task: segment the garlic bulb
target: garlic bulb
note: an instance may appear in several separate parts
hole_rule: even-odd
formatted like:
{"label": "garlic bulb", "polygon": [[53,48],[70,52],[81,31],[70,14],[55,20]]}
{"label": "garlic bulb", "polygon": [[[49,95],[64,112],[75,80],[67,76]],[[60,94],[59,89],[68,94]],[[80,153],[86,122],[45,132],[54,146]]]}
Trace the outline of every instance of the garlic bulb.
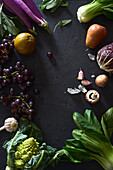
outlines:
{"label": "garlic bulb", "polygon": [[7,166],[6,166],[5,170],[13,170],[13,168],[11,168]]}
{"label": "garlic bulb", "polygon": [[18,123],[16,119],[12,117],[11,118],[7,118],[4,123],[4,127],[3,125],[0,129],[1,132],[4,128],[5,129],[7,130],[5,131],[12,132],[16,131],[18,127]]}

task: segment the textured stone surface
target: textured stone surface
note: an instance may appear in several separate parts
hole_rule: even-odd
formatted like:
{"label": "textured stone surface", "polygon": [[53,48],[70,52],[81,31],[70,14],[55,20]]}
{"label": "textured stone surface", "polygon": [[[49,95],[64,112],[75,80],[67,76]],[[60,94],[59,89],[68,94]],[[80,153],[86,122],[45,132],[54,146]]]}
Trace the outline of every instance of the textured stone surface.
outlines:
{"label": "textured stone surface", "polygon": [[[76,14],[78,7],[84,4],[91,2],[90,0],[69,0],[69,7],[60,8],[54,13],[50,14],[49,12],[43,12],[43,16],[45,17],[48,22],[50,26],[50,30],[53,31],[54,27],[60,20],[67,19],[72,19],[72,23],[62,28],[58,27],[57,28],[55,33],[50,34],[41,28],[37,27],[35,23],[36,29],[38,34],[36,38],[37,40],[37,48],[32,56],[19,56],[24,64],[30,68],[35,76],[34,87],[39,87],[41,92],[40,91],[40,96],[35,95],[35,109],[36,113],[35,117],[33,121],[39,126],[43,133],[45,142],[50,145],[59,149],[63,147],[67,138],[72,138],[71,134],[72,130],[76,127],[72,118],[73,112],[76,111],[83,114],[85,109],[92,109],[96,114],[99,119],[104,112],[110,107],[113,106],[113,80],[112,76],[107,86],[102,89],[96,86],[94,82],[94,78],[90,78],[92,74],[97,75],[104,72],[100,70],[96,62],[89,59],[86,52],[85,39],[87,29],[91,24],[96,23],[100,24],[106,27],[108,31],[108,34],[105,40],[94,50],[92,51],[95,55],[98,50],[104,45],[113,41],[113,36],[112,32],[113,28],[113,21],[108,19],[103,16],[99,16],[94,19],[90,22],[86,24],[80,24],[76,17]],[[93,106],[86,102],[84,94],[72,95],[65,93],[68,87],[76,87],[79,85],[79,81],[77,79],[77,73],[81,67],[84,72],[86,78],[92,82],[91,86],[88,87],[88,89],[95,89],[100,92],[101,96],[100,102]],[[96,169],[101,170],[100,165],[93,161],[89,162],[80,164],[65,163],[61,163],[56,166],[53,170],[76,170],[91,170],[89,169],[95,170]],[[6,152],[2,149],[2,145],[5,140],[10,138],[7,132],[3,131],[4,132],[0,132],[0,168],[1,170],[5,169],[6,157]],[[0,109],[1,107],[0,116],[0,126],[4,121],[6,117],[12,116],[10,109],[5,107],[0,103]],[[56,63],[54,66],[50,61],[47,56],[47,51],[52,51]],[[34,1],[38,4],[36,5],[41,4],[41,0],[37,1],[37,0]],[[54,168],[48,167],[47,170],[51,170]],[[13,57],[12,64],[16,60]]]}

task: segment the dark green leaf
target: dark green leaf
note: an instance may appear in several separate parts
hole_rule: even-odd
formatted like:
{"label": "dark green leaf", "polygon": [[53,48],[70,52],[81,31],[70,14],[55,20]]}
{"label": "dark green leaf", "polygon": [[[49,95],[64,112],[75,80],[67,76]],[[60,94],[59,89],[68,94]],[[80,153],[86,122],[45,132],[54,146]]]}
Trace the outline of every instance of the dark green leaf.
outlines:
{"label": "dark green leaf", "polygon": [[70,19],[66,20],[59,21],[57,25],[55,26],[54,31],[55,33],[55,31],[57,27],[57,26],[61,26],[62,27],[72,22],[72,20]]}
{"label": "dark green leaf", "polygon": [[90,133],[90,136],[88,133],[88,135],[83,132],[81,133],[82,132],[78,133],[80,132],[76,129],[74,130],[73,130],[72,134],[75,139],[80,141],[84,147],[93,152],[94,153],[102,153],[103,151],[103,142],[105,147],[106,146],[104,142],[103,141],[102,139],[97,136],[95,135],[97,134],[93,135]]}
{"label": "dark green leaf", "polygon": [[80,140],[72,139],[68,139],[67,141],[66,139],[65,145],[68,147],[72,147],[79,148],[83,149],[84,147],[84,146]]}
{"label": "dark green leaf", "polygon": [[[102,131],[101,133],[99,128],[99,130],[93,126],[92,125],[88,120],[78,113],[76,112],[73,114],[73,118],[75,122],[80,129],[80,130],[75,130],[76,134],[76,138],[78,134],[79,139],[82,135],[82,133],[83,133],[88,136],[94,140],[99,143],[100,141],[100,143],[103,142],[107,143],[108,141],[106,137],[102,134]],[[83,131],[80,131],[81,129]]]}
{"label": "dark green leaf", "polygon": [[88,161],[93,159],[93,153],[87,150],[88,149],[82,149],[76,148],[72,147],[74,148],[68,147],[64,147],[63,149],[67,151],[67,155],[71,162],[76,163],[80,162],[79,163],[81,162]]}
{"label": "dark green leaf", "polygon": [[82,135],[83,135],[83,131],[79,129],[74,129],[72,132],[73,137],[77,140],[80,140]]}
{"label": "dark green leaf", "polygon": [[35,137],[33,138],[37,139],[38,142],[41,143],[43,139],[43,136],[41,131],[33,122],[26,120],[28,119],[21,118],[19,124],[19,130],[22,134],[23,133],[27,134],[28,137]]}
{"label": "dark green leaf", "polygon": [[101,134],[101,127],[99,122],[97,118],[92,110],[89,110],[87,109],[84,114],[84,116],[92,126],[96,128],[98,132],[99,131]]}
{"label": "dark green leaf", "polygon": [[45,148],[40,150],[39,152],[40,153],[30,159],[30,161],[26,163],[25,167],[23,168],[26,169],[31,169],[29,170],[33,169],[42,170],[46,168],[44,167],[47,167],[49,163],[50,159],[51,160],[55,153],[56,149],[50,146],[46,146]]}
{"label": "dark green leaf", "polygon": [[60,6],[59,1],[60,0],[57,0],[53,1],[46,6],[46,9],[49,10],[56,7],[56,6]]}
{"label": "dark green leaf", "polygon": [[101,119],[101,122],[104,133],[106,137],[110,140],[111,136],[112,138],[113,128],[113,107],[111,108],[104,113]]}
{"label": "dark green leaf", "polygon": [[7,26],[7,28],[8,32],[12,34],[13,35],[17,35],[19,33],[19,29],[15,26],[14,22],[4,13],[2,11],[3,21],[4,19],[3,24]]}
{"label": "dark green leaf", "polygon": [[108,4],[110,3],[113,4],[113,0],[97,0],[99,3]]}
{"label": "dark green leaf", "polygon": [[61,6],[63,7],[67,7],[68,6],[68,2],[64,3],[62,3]]}
{"label": "dark green leaf", "polygon": [[[46,10],[49,10],[50,12],[55,12],[56,10],[59,6],[68,6],[68,3],[65,3],[65,4],[63,3],[63,0],[43,0],[42,5],[40,6],[41,9],[46,9]],[[64,5],[63,5],[64,4]]]}
{"label": "dark green leaf", "polygon": [[21,118],[19,122],[19,132],[23,133],[27,133],[25,132],[30,128],[29,123],[29,121],[27,119]]}
{"label": "dark green leaf", "polygon": [[41,131],[34,123],[30,122],[29,123],[31,127],[28,131],[27,133],[29,137],[35,137],[33,138],[37,139],[37,140],[40,144],[43,140],[43,136]]}
{"label": "dark green leaf", "polygon": [[[100,129],[100,127],[98,122],[97,127],[96,127],[95,123],[97,122],[96,117],[95,117],[93,112],[91,113],[91,111],[86,111],[85,113],[85,117],[84,117],[80,114],[76,112],[73,114],[73,118],[77,126],[82,130],[88,131],[92,131],[100,133],[102,133]],[[91,114],[93,115],[93,118],[91,118]],[[97,128],[98,127],[99,127],[99,129]]]}
{"label": "dark green leaf", "polygon": [[25,135],[21,133],[18,131],[17,130],[16,136],[15,134],[14,138],[9,141],[4,143],[3,148],[5,148],[7,151],[7,165],[10,167],[14,168],[14,154],[16,150],[17,145],[21,143],[23,143],[21,142],[27,138],[27,135]]}
{"label": "dark green leaf", "polygon": [[102,10],[102,14],[104,14],[107,18],[112,19],[113,19],[113,7],[109,6],[110,7],[106,6],[102,6],[101,8]]}
{"label": "dark green leaf", "polygon": [[4,33],[3,29],[2,16],[2,9],[3,5],[0,4],[0,34],[3,38]]}

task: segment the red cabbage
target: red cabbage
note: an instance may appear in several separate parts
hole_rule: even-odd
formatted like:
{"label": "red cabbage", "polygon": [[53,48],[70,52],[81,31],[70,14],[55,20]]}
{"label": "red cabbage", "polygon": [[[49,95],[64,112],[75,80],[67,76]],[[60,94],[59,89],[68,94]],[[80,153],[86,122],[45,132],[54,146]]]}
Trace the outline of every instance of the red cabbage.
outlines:
{"label": "red cabbage", "polygon": [[113,73],[113,43],[111,43],[107,45],[100,49],[97,54],[97,62],[101,70],[102,69],[106,71],[106,72]]}

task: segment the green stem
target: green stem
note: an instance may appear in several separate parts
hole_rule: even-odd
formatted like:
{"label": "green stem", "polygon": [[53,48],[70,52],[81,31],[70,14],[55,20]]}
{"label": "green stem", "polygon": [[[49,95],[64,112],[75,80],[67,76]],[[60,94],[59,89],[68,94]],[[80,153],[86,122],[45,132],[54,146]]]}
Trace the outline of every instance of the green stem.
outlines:
{"label": "green stem", "polygon": [[17,132],[13,139],[12,140],[11,144],[8,150],[7,163],[8,167],[12,167],[13,165],[14,164],[12,159],[10,159],[10,155],[9,154],[15,139],[16,139],[16,138],[18,134],[18,130]]}
{"label": "green stem", "polygon": [[5,79],[14,75],[15,74],[19,72],[17,71],[14,72],[10,74],[12,75],[4,75],[3,78]]}
{"label": "green stem", "polygon": [[10,99],[11,98],[17,98],[21,99],[22,102],[26,104],[25,105],[29,108],[27,109],[30,109],[30,107],[24,99],[19,96],[11,96],[7,97]]}

